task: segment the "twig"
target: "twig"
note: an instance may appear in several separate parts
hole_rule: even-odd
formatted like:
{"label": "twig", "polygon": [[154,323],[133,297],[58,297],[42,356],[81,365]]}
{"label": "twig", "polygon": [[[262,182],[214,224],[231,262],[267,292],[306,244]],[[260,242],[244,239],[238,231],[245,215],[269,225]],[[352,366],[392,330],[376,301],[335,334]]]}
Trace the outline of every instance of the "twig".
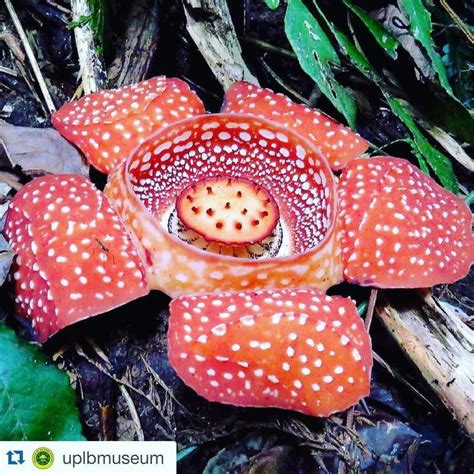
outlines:
{"label": "twig", "polygon": [[176,404],[180,406],[187,415],[192,416],[188,409],[178,400],[170,389],[161,378],[157,372],[153,369],[146,358],[142,354],[140,357],[149,373],[151,374],[153,378],[165,391]]}
{"label": "twig", "polygon": [[[119,386],[123,385],[139,395],[145,398],[153,407],[158,413],[165,422],[171,433],[174,431],[168,420],[164,416],[159,406],[152,400],[141,390],[137,388],[132,385],[126,380],[122,378],[117,377],[104,368],[101,364],[94,360],[86,354],[80,345],[76,344],[75,348],[78,355],[82,357],[95,367],[101,372],[108,377],[117,383]],[[172,439],[173,437],[170,433],[165,431],[163,427],[157,424],[157,427],[165,437]]]}
{"label": "twig", "polygon": [[267,64],[263,58],[261,58],[260,61],[262,65],[267,72],[278,84],[301,102],[308,105],[308,100],[297,91],[289,85],[283,81],[281,77],[277,75],[275,71]]}
{"label": "twig", "polygon": [[13,76],[14,77],[18,77],[18,74],[13,70],[3,66],[0,66],[0,73],[2,73]]}
{"label": "twig", "polygon": [[135,430],[137,434],[138,441],[145,441],[144,433],[142,428],[140,419],[135,405],[129,393],[124,385],[119,385],[120,390],[128,406],[133,421],[135,425]]}
{"label": "twig", "polygon": [[16,191],[19,191],[23,186],[16,178],[15,176],[9,173],[0,171],[0,182],[2,182],[6,184],[12,188]]}
{"label": "twig", "polygon": [[226,0],[183,0],[184,7],[187,23],[187,29],[212,71],[225,90],[234,82],[241,80],[246,80],[253,83],[258,84],[258,80],[251,74],[242,57],[242,53],[232,21]]}
{"label": "twig", "polygon": [[5,4],[22,43],[33,70],[34,74],[39,86],[48,109],[50,113],[54,112],[56,108],[53,101],[43,77],[30,44],[24,30],[13,6],[10,0],[5,0]]}
{"label": "twig", "polygon": [[[81,26],[76,26],[74,30],[82,80],[83,89],[86,94],[91,93],[103,88],[106,80],[105,70],[95,47],[92,28],[86,23]],[[80,24],[82,18],[90,16],[91,12],[86,0],[71,0],[71,5],[73,21]]]}
{"label": "twig", "polygon": [[[366,313],[364,324],[368,332],[371,326],[378,293],[378,289],[373,288],[371,291]],[[347,411],[346,422],[346,429],[352,430],[354,418],[354,405]],[[347,469],[346,461],[345,463],[344,461],[339,463],[338,470],[338,474],[345,474]],[[365,405],[366,412],[368,410],[367,404]],[[360,402],[365,404],[364,399]],[[376,355],[374,352],[374,359]],[[358,310],[359,313],[359,307]]]}
{"label": "twig", "polygon": [[387,370],[387,371],[394,379],[398,379],[424,401],[428,405],[433,409],[436,410],[436,407],[415,387],[404,377],[396,370],[394,369],[380,356],[374,352],[373,353],[374,360]]}
{"label": "twig", "polygon": [[[345,426],[348,430],[352,431],[354,416],[354,406],[353,406],[347,411],[346,422]],[[338,474],[346,474],[348,465],[346,460],[341,460],[339,461],[338,470]],[[353,444],[350,440],[349,447]]]}
{"label": "twig", "polygon": [[115,421],[113,417],[114,411],[110,406],[107,405],[99,407],[100,433],[100,441],[116,441],[115,425]]}
{"label": "twig", "polygon": [[[145,441],[145,437],[135,404],[132,399],[126,388],[123,384],[119,384],[120,393],[121,393],[130,411],[137,435],[138,441]],[[103,350],[97,345],[93,339],[88,338],[86,339],[89,344],[94,350],[97,355],[101,358],[110,370],[114,369],[113,368],[112,364],[107,356]],[[83,352],[78,355],[85,356],[84,350]],[[100,413],[102,414],[102,410]]]}
{"label": "twig", "polygon": [[30,90],[33,97],[38,103],[40,107],[44,110],[45,114],[48,115],[49,111],[41,99],[38,95],[36,90],[32,82],[30,79],[29,75],[25,69],[25,65],[18,60],[14,62],[16,66],[24,80]]}
{"label": "twig", "polygon": [[64,7],[61,5],[57,3],[52,0],[46,0],[46,2],[50,5],[63,13],[70,14],[71,12],[68,8]]}
{"label": "twig", "polygon": [[378,289],[374,288],[371,290],[368,307],[364,323],[367,330],[369,332],[370,328],[373,317],[375,307],[378,293]]}
{"label": "twig", "polygon": [[440,2],[443,7],[447,12],[452,19],[462,31],[470,43],[474,45],[474,34],[470,30],[468,26],[464,23],[456,12],[452,8],[447,2],[446,0],[440,0]]}
{"label": "twig", "polygon": [[243,36],[238,37],[245,42],[257,46],[266,51],[273,52],[278,54],[289,59],[297,60],[297,57],[295,53],[291,51],[284,48],[279,47],[265,41],[247,37]]}
{"label": "twig", "polygon": [[81,82],[76,89],[71,99],[72,100],[76,100],[79,98],[83,95],[84,91],[83,83]]}
{"label": "twig", "polygon": [[182,79],[199,91],[219,101],[222,101],[222,96],[213,92],[206,88],[193,81],[188,77],[184,75],[181,75]]}

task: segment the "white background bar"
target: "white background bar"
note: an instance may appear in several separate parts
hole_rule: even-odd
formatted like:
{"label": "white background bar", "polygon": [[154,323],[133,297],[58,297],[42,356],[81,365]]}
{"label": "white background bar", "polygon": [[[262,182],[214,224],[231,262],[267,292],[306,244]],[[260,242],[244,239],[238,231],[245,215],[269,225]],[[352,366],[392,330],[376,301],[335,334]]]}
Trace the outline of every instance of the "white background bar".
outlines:
{"label": "white background bar", "polygon": [[[176,442],[170,442],[75,442],[21,442],[0,441],[0,473],[13,474],[37,473],[66,474],[70,473],[79,474],[92,474],[96,473],[107,474],[129,474],[133,473],[176,474]],[[54,461],[50,467],[43,466],[42,469],[35,466],[32,459],[34,451],[39,448],[48,448],[54,454]],[[48,454],[38,457],[37,462],[47,463]]]}

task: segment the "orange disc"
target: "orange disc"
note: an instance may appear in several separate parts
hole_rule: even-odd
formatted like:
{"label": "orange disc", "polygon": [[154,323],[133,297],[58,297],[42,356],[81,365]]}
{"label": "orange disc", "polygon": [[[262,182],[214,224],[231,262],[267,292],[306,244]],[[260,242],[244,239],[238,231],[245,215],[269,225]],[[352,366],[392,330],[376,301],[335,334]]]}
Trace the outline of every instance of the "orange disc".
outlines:
{"label": "orange disc", "polygon": [[277,225],[279,218],[279,209],[272,195],[263,187],[247,179],[231,177],[215,177],[208,179],[202,180],[185,188],[177,198],[176,207],[178,215],[185,226],[201,235],[208,241],[217,242],[228,245],[245,245],[260,242],[271,234]]}

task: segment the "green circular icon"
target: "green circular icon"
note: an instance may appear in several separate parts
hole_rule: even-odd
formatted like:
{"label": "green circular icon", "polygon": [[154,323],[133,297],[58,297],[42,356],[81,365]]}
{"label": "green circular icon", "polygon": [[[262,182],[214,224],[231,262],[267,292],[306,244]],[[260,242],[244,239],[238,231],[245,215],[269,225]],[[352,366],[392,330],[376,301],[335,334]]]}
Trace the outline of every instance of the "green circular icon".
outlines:
{"label": "green circular icon", "polygon": [[37,449],[33,452],[32,461],[35,467],[42,470],[50,468],[54,462],[54,455],[50,448],[42,447]]}

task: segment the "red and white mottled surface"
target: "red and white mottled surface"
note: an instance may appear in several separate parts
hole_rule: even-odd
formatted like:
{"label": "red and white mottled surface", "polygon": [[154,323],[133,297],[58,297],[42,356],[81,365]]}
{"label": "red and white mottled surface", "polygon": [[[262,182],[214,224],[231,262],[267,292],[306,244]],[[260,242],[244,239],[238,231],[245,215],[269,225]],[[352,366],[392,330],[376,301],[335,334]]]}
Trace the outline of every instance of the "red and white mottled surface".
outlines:
{"label": "red and white mottled surface", "polygon": [[184,382],[208,400],[243,406],[269,406],[296,410],[314,416],[326,416],[350,407],[369,394],[372,359],[370,338],[352,300],[347,298],[326,296],[313,289],[288,289],[279,291],[252,291],[236,293],[189,295],[178,298],[171,303],[168,339],[170,362]]}
{"label": "red and white mottled surface", "polygon": [[269,89],[263,88],[243,81],[235,83],[227,90],[222,111],[228,113],[247,113],[276,122],[308,139],[311,143],[325,155],[334,170],[342,169],[353,159],[365,152],[368,147],[367,141],[349,128],[343,125],[316,109],[294,102],[284,95],[275,93]]}
{"label": "red and white mottled surface", "polygon": [[339,183],[340,218],[345,279],[351,282],[385,288],[405,288],[428,287],[443,283],[452,283],[466,276],[474,259],[474,242],[471,226],[472,215],[469,208],[463,200],[440,186],[420,170],[405,160],[392,157],[374,157],[369,159],[363,158],[352,161],[341,175]]}
{"label": "red and white mottled surface", "polygon": [[[303,286],[312,286],[324,290],[340,281],[342,276],[340,245],[336,238],[336,194],[334,178],[327,162],[309,143],[289,130],[262,119],[243,115],[220,114],[197,117],[180,122],[150,138],[138,148],[132,157],[110,176],[105,191],[132,232],[146,267],[150,287],[174,296],[184,293]],[[249,179],[265,187],[278,203],[283,231],[283,244],[277,257],[258,260],[229,257],[200,250],[169,234],[166,228],[166,220],[180,192],[191,183],[215,176],[233,176]]]}
{"label": "red and white mottled surface", "polygon": [[80,148],[91,164],[100,171],[108,174],[115,169],[129,156],[131,152],[151,134],[159,129],[184,118],[205,113],[202,102],[186,83],[179,79],[160,76],[115,90],[105,90],[90,94],[77,101],[67,103],[52,115],[52,124],[63,136]]}
{"label": "red and white mottled surface", "polygon": [[15,302],[19,312],[30,320],[40,342],[44,341],[61,329],[75,322],[113,309],[148,293],[144,269],[127,231],[106,197],[86,179],[77,175],[49,175],[34,180],[19,191],[10,203],[4,232],[17,256],[11,273],[16,295]]}

